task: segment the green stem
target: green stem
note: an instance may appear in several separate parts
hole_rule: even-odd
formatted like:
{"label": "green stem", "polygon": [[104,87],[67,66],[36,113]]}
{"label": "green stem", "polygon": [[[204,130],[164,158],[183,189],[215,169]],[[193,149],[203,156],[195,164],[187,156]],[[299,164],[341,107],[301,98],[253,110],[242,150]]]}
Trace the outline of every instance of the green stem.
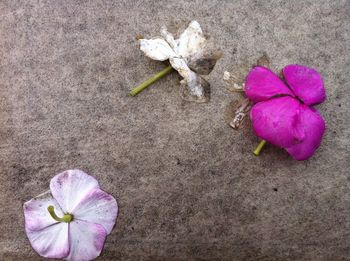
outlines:
{"label": "green stem", "polygon": [[261,140],[258,146],[257,147],[253,152],[254,155],[259,156],[262,149],[266,144],[267,142],[265,140]]}
{"label": "green stem", "polygon": [[54,206],[51,205],[47,207],[48,211],[53,219],[59,222],[64,222],[68,223],[72,221],[73,219],[73,215],[69,214],[63,214],[65,215],[61,218],[57,216],[54,210]]}
{"label": "green stem", "polygon": [[166,75],[172,71],[174,69],[170,66],[167,67],[150,78],[138,86],[131,90],[130,94],[131,96],[135,96],[150,85]]}

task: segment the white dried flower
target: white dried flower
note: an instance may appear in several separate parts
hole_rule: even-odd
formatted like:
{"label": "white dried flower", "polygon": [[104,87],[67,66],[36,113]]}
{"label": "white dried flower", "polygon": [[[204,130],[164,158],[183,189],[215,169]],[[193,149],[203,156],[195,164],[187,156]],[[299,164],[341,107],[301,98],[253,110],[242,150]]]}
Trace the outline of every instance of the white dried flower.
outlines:
{"label": "white dried flower", "polygon": [[204,36],[201,27],[197,21],[192,21],[184,32],[180,35],[179,39],[175,40],[173,35],[167,31],[167,30],[164,26],[161,31],[162,38],[152,39],[140,39],[140,49],[149,57],[155,60],[162,61],[168,60],[173,68],[178,71],[180,75],[185,79],[182,82],[188,86],[188,90],[190,94],[199,97],[204,97],[204,91],[203,84],[205,81],[197,74],[209,74],[215,65],[216,61],[219,57],[217,54],[213,53],[209,54],[205,50],[207,40]]}

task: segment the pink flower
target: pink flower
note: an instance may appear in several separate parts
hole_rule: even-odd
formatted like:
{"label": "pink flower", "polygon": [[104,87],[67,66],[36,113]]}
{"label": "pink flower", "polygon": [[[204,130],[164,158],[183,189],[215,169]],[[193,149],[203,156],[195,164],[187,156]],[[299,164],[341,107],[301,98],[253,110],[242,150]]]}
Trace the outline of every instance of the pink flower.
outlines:
{"label": "pink flower", "polygon": [[325,100],[326,96],[322,80],[320,75],[316,70],[300,65],[288,65],[283,70],[285,82],[280,79],[277,75],[267,68],[258,66],[253,68],[248,74],[245,85],[245,92],[249,99],[255,103],[250,114],[254,130],[257,136],[270,143],[283,148],[296,160],[305,160],[311,157],[319,146],[321,142],[325,129],[325,124],[324,120],[317,110],[311,106],[321,103]]}
{"label": "pink flower", "polygon": [[40,255],[47,258],[63,258],[67,260],[91,260],[99,256],[103,247],[106,236],[111,232],[116,220],[118,209],[116,200],[110,195],[100,189],[97,180],[80,170],[67,170],[55,176],[50,183],[50,191],[42,194],[37,197],[32,199],[24,204],[25,230],[28,238],[34,250]]}

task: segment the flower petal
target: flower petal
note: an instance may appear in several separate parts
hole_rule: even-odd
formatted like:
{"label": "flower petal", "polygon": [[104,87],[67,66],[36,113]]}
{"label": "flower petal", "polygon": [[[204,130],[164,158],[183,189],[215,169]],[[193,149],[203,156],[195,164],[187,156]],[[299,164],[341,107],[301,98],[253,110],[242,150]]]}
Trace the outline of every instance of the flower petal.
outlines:
{"label": "flower petal", "polygon": [[82,261],[91,260],[99,256],[102,250],[106,236],[106,231],[101,225],[83,221],[77,220],[73,220],[69,225],[69,232],[70,250],[69,255],[64,259],[71,261]]}
{"label": "flower petal", "polygon": [[161,30],[161,34],[162,36],[173,50],[175,50],[177,48],[177,44],[172,33],[168,32],[166,27],[164,25]]}
{"label": "flower petal", "polygon": [[57,175],[51,180],[50,185],[50,189],[53,196],[57,201],[61,207],[64,212],[71,213],[75,206],[79,204],[84,197],[94,189],[100,188],[99,187],[97,180],[91,176],[80,170],[67,170]]}
{"label": "flower petal", "polygon": [[192,21],[189,25],[187,29],[182,33],[177,41],[178,45],[177,49],[176,50],[177,54],[181,56],[182,57],[187,57],[197,52],[204,47],[206,39],[203,35],[203,33],[199,23],[196,21]]}
{"label": "flower petal", "polygon": [[117,214],[118,212],[118,208],[117,203],[114,197],[99,189],[95,189],[90,192],[75,208],[72,213],[75,219],[77,219],[99,224],[103,226],[108,234],[110,233],[116,221]]}
{"label": "flower petal", "polygon": [[49,191],[42,194],[24,203],[23,207],[24,211],[25,222],[25,226],[27,230],[36,231],[57,223],[57,221],[53,219],[48,211],[48,206],[52,205],[55,209],[55,211],[58,216],[63,216],[63,213],[56,200],[52,196]]}
{"label": "flower petal", "polygon": [[63,258],[67,256],[69,252],[68,224],[69,223],[58,223],[53,225],[52,225],[37,231],[28,230],[26,226],[26,233],[31,244],[34,250],[40,255],[47,258]]}
{"label": "flower petal", "polygon": [[299,65],[288,65],[283,69],[283,73],[286,81],[295,94],[297,96],[307,105],[312,105],[316,104],[321,103],[326,99],[326,95],[322,79],[320,74],[315,70],[311,68],[305,66]]}
{"label": "flower petal", "polygon": [[272,99],[267,101],[260,102],[254,105],[250,114],[254,130],[257,136],[271,143],[280,147],[289,147],[300,142],[304,137],[303,129],[296,128],[299,112],[300,102],[294,98],[287,96]]}
{"label": "flower petal", "polygon": [[287,148],[286,149],[293,158],[297,160],[305,160],[311,157],[319,146],[321,142],[325,129],[325,124],[324,120],[320,114],[316,110],[305,105],[301,105],[300,108],[299,118],[297,126],[305,135],[304,140],[300,143]]}
{"label": "flower petal", "polygon": [[190,94],[199,97],[204,96],[204,90],[201,84],[199,76],[189,68],[185,60],[180,58],[172,58],[169,60],[171,65],[174,69],[178,71],[178,72],[184,79],[188,87]]}
{"label": "flower petal", "polygon": [[263,101],[276,96],[284,95],[288,95],[294,97],[294,95],[291,91],[283,82],[277,75],[267,68],[259,66],[257,66],[251,69],[246,79],[245,88],[245,92],[248,98],[254,102],[258,102]]}
{"label": "flower petal", "polygon": [[176,54],[166,41],[162,39],[148,39],[150,40],[144,39],[140,39],[140,50],[144,52],[147,56],[154,60],[163,61],[173,57],[176,57]]}

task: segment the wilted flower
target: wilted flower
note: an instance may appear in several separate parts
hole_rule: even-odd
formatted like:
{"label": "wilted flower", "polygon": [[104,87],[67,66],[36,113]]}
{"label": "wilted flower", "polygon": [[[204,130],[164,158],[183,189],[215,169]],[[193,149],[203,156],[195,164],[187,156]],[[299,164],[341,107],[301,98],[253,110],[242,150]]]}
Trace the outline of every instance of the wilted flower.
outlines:
{"label": "wilted flower", "polygon": [[[187,86],[189,94],[196,97],[197,99],[205,101],[205,87],[209,87],[209,84],[201,77],[197,74],[206,75],[210,73],[221,55],[221,52],[209,50],[207,41],[203,34],[201,27],[197,21],[192,21],[184,32],[180,35],[179,39],[175,40],[173,35],[164,28],[161,31],[162,38],[150,39],[140,39],[140,48],[146,55],[152,59],[160,61],[170,60],[169,61],[172,67],[165,69],[164,73],[159,76],[161,77],[173,68],[178,71],[180,75],[184,78],[181,83]],[[137,94],[139,90],[137,86],[131,93],[133,95]],[[145,87],[143,84],[141,90]]]}
{"label": "wilted flower", "polygon": [[267,68],[260,66],[254,67],[249,73],[246,79],[245,88],[245,92],[249,99],[255,104],[252,108],[250,115],[255,133],[262,139],[277,146],[284,148],[295,160],[305,160],[311,157],[320,144],[325,130],[325,123],[321,115],[312,106],[323,102],[326,97],[322,79],[319,73],[313,69],[299,65],[288,65],[283,70],[285,82]]}
{"label": "wilted flower", "polygon": [[62,258],[73,261],[82,260],[91,260],[98,257],[103,247],[106,236],[111,232],[116,220],[118,209],[117,202],[112,196],[101,190],[96,179],[80,170],[67,170],[55,176],[50,183],[50,191],[42,194],[37,197],[32,199],[24,204],[25,230],[29,240],[34,250],[40,255],[47,258]]}

